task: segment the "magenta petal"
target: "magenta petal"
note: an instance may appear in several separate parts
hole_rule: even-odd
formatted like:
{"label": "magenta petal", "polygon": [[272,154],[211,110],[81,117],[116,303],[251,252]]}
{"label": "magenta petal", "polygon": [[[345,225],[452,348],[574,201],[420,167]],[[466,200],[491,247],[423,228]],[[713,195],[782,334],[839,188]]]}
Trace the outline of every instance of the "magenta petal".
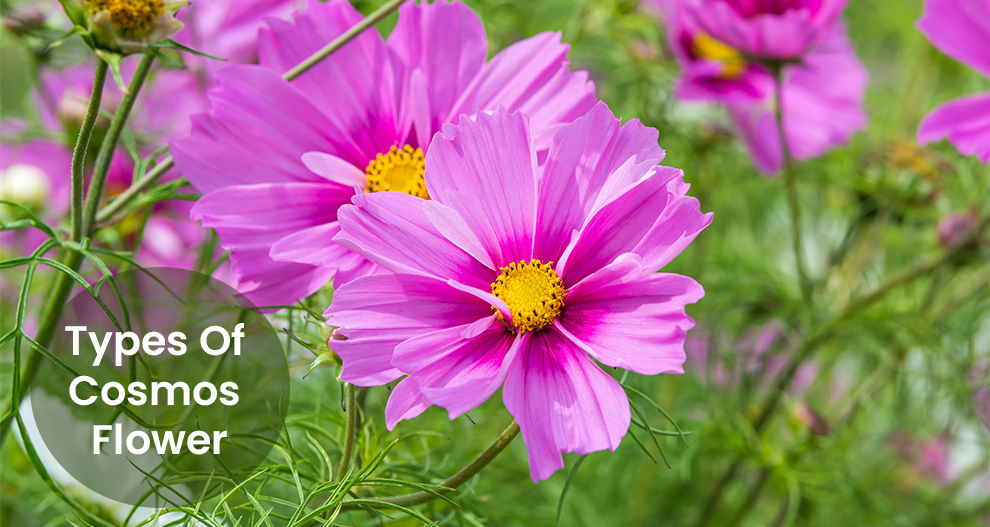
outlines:
{"label": "magenta petal", "polygon": [[217,73],[218,86],[210,91],[211,113],[194,115],[191,135],[171,143],[172,153],[182,174],[201,192],[209,192],[228,185],[301,181],[321,181],[300,161],[304,153],[315,151],[341,151],[340,155],[352,160],[365,157],[342,131],[335,134],[343,138],[336,142],[328,140],[334,128],[321,111],[273,71],[256,66],[231,66]]}
{"label": "magenta petal", "polygon": [[487,55],[487,39],[482,22],[472,10],[459,1],[450,2],[445,1],[429,3],[405,2],[399,10],[399,21],[387,40],[387,47],[398,59],[402,71],[398,78],[402,81],[400,93],[409,89],[413,72],[419,68],[425,78],[426,106],[430,112],[425,123],[417,120],[417,134],[427,139],[418,146],[425,149],[430,137],[437,131],[448,116],[453,105],[485,63]]}
{"label": "magenta petal", "polygon": [[[369,161],[376,153],[385,151],[396,142],[394,80],[387,49],[378,31],[365,31],[340,49],[291,82],[292,86],[307,98],[315,107],[326,109],[326,114],[340,131],[350,139],[367,157],[350,161],[360,166]],[[267,27],[259,31],[258,46],[261,65],[283,74],[313,54],[362,20],[363,16],[345,0],[336,0],[324,3],[312,0],[307,5],[305,13],[296,16],[294,23],[270,19]]]}
{"label": "magenta petal", "polygon": [[558,265],[558,272],[567,287],[571,286],[597,270],[609,265],[619,255],[632,251],[649,231],[654,222],[664,211],[668,197],[666,190],[667,183],[677,170],[667,167],[656,167],[648,176],[600,208],[582,229],[579,236]]}
{"label": "magenta petal", "polygon": [[704,294],[702,287],[691,278],[680,275],[648,272],[633,257],[620,257],[616,262],[587,277],[569,291],[565,308],[557,323],[580,346],[605,365],[627,369],[645,375],[664,373],[683,373],[683,364],[685,360],[684,343],[687,330],[694,326],[694,321],[685,314],[685,304],[697,302]]}
{"label": "magenta petal", "polygon": [[[351,265],[350,257],[363,259],[362,257],[335,243],[331,240],[341,231],[337,221],[303,229],[283,237],[273,244],[269,254],[273,260],[291,262],[302,263],[335,269],[345,263]],[[339,287],[342,283],[335,280],[335,286]]]}
{"label": "magenta petal", "polygon": [[943,52],[986,76],[990,76],[990,3],[983,0],[926,0],[923,16],[917,21],[917,28],[929,39],[932,44]]}
{"label": "magenta petal", "polygon": [[354,202],[358,204],[342,207],[338,213],[342,232],[334,240],[340,244],[393,272],[417,274],[442,278],[455,277],[469,285],[489,290],[494,277],[494,273],[443,236],[427,217],[423,210],[424,200],[406,194],[389,192],[355,195]]}
{"label": "magenta petal", "polygon": [[561,42],[561,34],[546,32],[518,42],[506,48],[487,63],[455,105],[447,119],[455,122],[460,114],[473,114],[476,110],[493,111],[501,106],[511,112],[522,111],[530,118],[536,147],[541,152],[548,148],[553,135],[559,127],[585,114],[595,103],[594,86],[584,71],[572,72],[568,69],[567,53],[569,46]]}
{"label": "magenta petal", "polygon": [[[644,126],[635,119],[622,126],[605,103],[599,103],[591,111],[560,130],[554,137],[540,184],[540,195],[535,256],[545,262],[558,260],[566,247],[572,232],[581,228],[597,203],[608,201],[613,196],[599,196],[605,188],[619,190],[633,184],[663,159],[664,153],[657,143],[658,131]],[[634,166],[620,172],[616,171],[631,158]],[[619,173],[626,178],[613,177]]]}
{"label": "magenta petal", "polygon": [[666,207],[649,232],[632,251],[641,257],[641,266],[649,272],[661,269],[683,251],[712,221],[713,213],[702,214],[698,200],[685,194],[690,186],[683,182],[683,173],[668,181],[667,188],[668,195]]}
{"label": "magenta petal", "polygon": [[536,153],[532,146],[526,117],[520,113],[510,114],[499,108],[492,116],[481,112],[470,118],[463,118],[457,126],[447,124],[433,140],[426,158],[426,182],[430,196],[435,200],[457,211],[480,242],[496,266],[501,267],[513,262],[529,261],[532,255],[536,205],[537,165]]}
{"label": "magenta petal", "polygon": [[575,452],[585,454],[604,449],[616,450],[630,423],[630,410],[627,397],[619,384],[604,372],[576,345],[556,330],[549,328],[539,332],[525,334],[517,355],[510,366],[503,390],[503,399],[506,407],[519,424],[529,456],[531,478],[535,482],[549,478],[556,470],[563,467],[562,452]]}
{"label": "magenta petal", "polygon": [[[232,251],[231,257],[232,269],[235,278],[246,287],[251,283],[252,290],[240,290],[259,305],[279,305],[290,304],[313,293],[328,281],[333,272],[326,270],[313,274],[308,266],[275,262],[269,255],[272,245],[284,237],[297,231],[334,222],[336,209],[353,194],[353,190],[329,183],[284,183],[279,184],[245,185],[227,187],[207,194],[196,203],[191,212],[193,219],[202,220],[205,226],[214,228],[220,237],[222,246]],[[272,283],[263,282],[262,276],[276,281]],[[314,281],[324,277],[323,283]],[[304,280],[303,273],[311,278]]]}
{"label": "magenta petal", "polygon": [[936,108],[925,117],[918,129],[918,142],[923,145],[946,138],[964,155],[975,155],[983,162],[990,162],[990,93],[982,93],[956,99]]}
{"label": "magenta petal", "polygon": [[389,396],[385,411],[386,427],[391,431],[400,421],[414,418],[423,413],[431,404],[427,398],[423,395],[415,379],[408,377],[399,382],[392,390]]}
{"label": "magenta petal", "polygon": [[342,377],[345,381],[366,386],[383,384],[396,378],[402,373],[392,366],[392,354],[397,345],[410,338],[443,328],[466,325],[491,316],[490,306],[471,295],[451,288],[444,282],[421,276],[398,274],[379,274],[359,278],[344,285],[336,291],[334,301],[325,314],[328,324],[338,326],[339,330],[348,340],[330,342],[331,347],[342,358],[344,365]]}
{"label": "magenta petal", "polygon": [[463,326],[445,329],[410,339],[396,347],[392,360],[392,364],[415,379],[422,393],[431,403],[447,409],[451,420],[478,406],[496,392],[503,382],[520,338],[507,330],[503,324],[493,322],[495,317],[489,317],[489,327],[479,334],[466,333]]}

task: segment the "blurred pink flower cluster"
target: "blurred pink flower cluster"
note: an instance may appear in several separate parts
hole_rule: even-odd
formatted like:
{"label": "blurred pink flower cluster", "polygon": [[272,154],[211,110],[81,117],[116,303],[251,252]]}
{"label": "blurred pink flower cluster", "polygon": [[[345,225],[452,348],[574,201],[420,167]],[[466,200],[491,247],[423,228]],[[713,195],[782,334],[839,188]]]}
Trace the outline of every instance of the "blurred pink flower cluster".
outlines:
{"label": "blurred pink flower cluster", "polygon": [[858,59],[839,17],[847,0],[650,0],[664,18],[673,54],[682,67],[682,74],[674,89],[675,95],[684,100],[715,102],[725,106],[756,166],[770,175],[781,169],[784,158],[776,117],[778,96],[775,75],[781,76],[780,111],[789,149],[795,159],[800,160],[818,156],[846,142],[853,133],[865,127],[867,119],[863,104],[869,74]]}

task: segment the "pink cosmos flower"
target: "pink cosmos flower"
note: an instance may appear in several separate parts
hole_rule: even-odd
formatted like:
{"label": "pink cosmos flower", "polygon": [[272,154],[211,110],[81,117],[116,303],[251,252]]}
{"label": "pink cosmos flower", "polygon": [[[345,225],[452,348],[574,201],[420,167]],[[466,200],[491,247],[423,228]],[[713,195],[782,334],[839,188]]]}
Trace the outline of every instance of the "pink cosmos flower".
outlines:
{"label": "pink cosmos flower", "polygon": [[[917,27],[936,48],[974,69],[986,77],[990,77],[990,4],[984,1],[960,0],[926,0],[924,13],[917,23]],[[927,115],[919,126],[917,138],[922,145],[948,138],[963,155],[975,155],[983,162],[990,162],[990,91],[959,98],[942,105]]]}
{"label": "pink cosmos flower", "polygon": [[776,83],[768,64],[775,63],[782,68],[783,82],[782,112],[789,148],[795,159],[802,160],[817,156],[846,142],[852,134],[867,124],[862,102],[869,75],[857,58],[843,26],[836,18],[846,2],[823,0],[716,0],[698,3],[691,0],[656,0],[667,21],[669,38],[674,55],[684,70],[674,90],[680,99],[715,102],[725,104],[756,166],[765,173],[774,173],[782,167],[783,157],[775,114]]}
{"label": "pink cosmos flower", "polygon": [[702,214],[677,169],[657,165],[665,155],[657,145],[657,131],[632,120],[622,127],[603,102],[553,136],[545,166],[538,165],[539,139],[525,115],[499,109],[442,126],[426,159],[426,183],[432,202],[399,193],[358,194],[338,214],[342,230],[334,240],[393,273],[361,277],[339,288],[325,316],[348,340],[331,342],[343,361],[343,380],[360,385],[380,385],[409,374],[393,388],[386,409],[386,426],[417,416],[432,404],[446,408],[452,419],[476,407],[502,386],[504,404],[519,424],[529,452],[531,478],[539,482],[563,466],[561,452],[587,453],[617,447],[631,420],[624,389],[595,362],[644,374],[683,373],[685,333],[695,324],[683,309],[703,296],[702,287],[689,277],[654,272],[676,257],[711,221],[712,214]]}
{"label": "pink cosmos flower", "polygon": [[363,19],[345,0],[311,1],[293,23],[272,21],[259,34],[260,66],[236,66],[218,71],[218,87],[210,92],[211,111],[193,117],[193,134],[171,144],[176,163],[188,180],[205,194],[193,210],[193,217],[217,230],[224,248],[231,249],[232,268],[243,292],[258,305],[282,305],[310,295],[334,278],[336,285],[376,271],[375,265],[342,247],[327,243],[339,230],[336,211],[358,191],[391,190],[429,198],[423,179],[425,156],[433,133],[462,114],[493,110],[499,105],[529,114],[538,151],[544,157],[555,130],[591,109],[595,91],[585,72],[570,72],[560,33],[543,33],[510,46],[486,63],[487,41],[482,22],[461,2],[406,3],[400,8],[398,24],[386,41],[374,30],[367,31],[291,83],[279,76]]}

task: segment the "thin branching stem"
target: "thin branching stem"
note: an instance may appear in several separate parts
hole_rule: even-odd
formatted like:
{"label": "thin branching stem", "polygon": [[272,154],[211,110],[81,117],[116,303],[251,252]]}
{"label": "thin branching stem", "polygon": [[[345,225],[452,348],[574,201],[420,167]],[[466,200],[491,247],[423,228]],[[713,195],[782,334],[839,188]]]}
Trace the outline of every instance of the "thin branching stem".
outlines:
{"label": "thin branching stem", "polygon": [[116,197],[102,209],[98,213],[96,219],[96,224],[101,224],[106,222],[119,212],[141,192],[149,187],[153,184],[163,175],[175,165],[172,156],[166,156],[162,161],[149,171],[142,178],[135,182],[127,189]]}
{"label": "thin branching stem", "polygon": [[91,95],[76,141],[73,152],[71,168],[71,211],[72,239],[78,242],[82,240],[83,226],[83,192],[85,161],[87,156],[91,136],[99,116],[104,86],[109,66],[104,60],[98,60]]}
{"label": "thin branching stem", "polygon": [[794,165],[788,139],[785,131],[783,109],[783,66],[777,66],[772,68],[775,81],[775,102],[774,106],[776,127],[778,132],[783,162],[783,180],[787,196],[790,218],[792,242],[800,288],[805,305],[810,309],[812,300],[812,286],[806,270],[803,249],[803,239],[801,223],[801,210]]}
{"label": "thin branching stem", "polygon": [[[476,475],[502,452],[520,432],[518,424],[513,421],[496,439],[490,446],[469,464],[439,485],[446,488],[455,490]],[[442,495],[452,491],[444,489],[437,489],[435,493],[419,492],[398,496],[375,499],[374,501],[389,505],[396,505],[405,507],[417,505],[431,501],[438,498],[438,494]],[[344,503],[341,510],[354,510],[362,508],[362,505]],[[368,501],[363,501],[364,506],[369,506]],[[373,501],[370,506],[375,507]]]}
{"label": "thin branching stem", "polygon": [[358,411],[356,397],[356,389],[354,385],[350,384],[346,384],[345,389],[345,410],[346,416],[345,435],[343,445],[341,461],[337,472],[338,478],[342,478],[346,474],[351,462],[355,441],[357,429],[357,415]]}
{"label": "thin branching stem", "polygon": [[[142,58],[129,86],[128,90],[112,120],[97,157],[94,173],[87,197],[83,221],[82,237],[92,236],[97,208],[102,196],[103,184],[106,178],[116,145],[121,135],[135,100],[143,85],[154,59],[152,53],[146,53]],[[73,289],[74,279],[66,272],[60,272],[56,277],[45,299],[35,340],[43,347],[49,346],[54,338],[63,307]],[[13,409],[12,405],[26,395],[35,376],[42,363],[43,355],[34,349],[28,357],[18,384],[18,393],[12,394],[6,406],[4,414]],[[84,258],[80,251],[68,251],[62,264],[73,272],[78,271]],[[0,445],[6,438],[11,420],[0,425]]]}
{"label": "thin branching stem", "polygon": [[[759,434],[776,411],[783,393],[787,389],[800,366],[824,343],[835,335],[842,322],[879,301],[895,289],[928,275],[937,269],[951,261],[990,226],[990,217],[986,217],[966,241],[936,257],[919,261],[900,272],[894,274],[870,292],[851,300],[841,312],[808,337],[804,339],[775,380],[753,426],[755,432]],[[721,501],[724,492],[728,486],[736,477],[745,457],[741,454],[733,462],[719,480],[705,504],[695,526],[700,527],[708,525],[715,509]]]}

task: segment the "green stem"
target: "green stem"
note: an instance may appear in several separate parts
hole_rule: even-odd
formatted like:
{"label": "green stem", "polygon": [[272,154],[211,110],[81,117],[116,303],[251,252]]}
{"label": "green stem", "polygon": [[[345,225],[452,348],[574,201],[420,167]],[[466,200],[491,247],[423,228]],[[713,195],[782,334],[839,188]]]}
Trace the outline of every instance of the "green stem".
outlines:
{"label": "green stem", "polygon": [[116,197],[102,209],[99,212],[96,218],[96,223],[101,224],[106,222],[119,212],[132,200],[141,192],[153,184],[165,173],[175,165],[172,156],[166,156],[162,161],[149,171],[139,180],[135,182],[127,189]]}
{"label": "green stem", "polygon": [[294,67],[283,75],[284,79],[290,81],[304,73],[328,56],[335,52],[363,32],[386,17],[398,8],[406,0],[391,0],[339,37]]}
{"label": "green stem", "polygon": [[757,503],[770,475],[770,469],[765,467],[760,470],[757,481],[753,485],[743,504],[727,525],[726,527],[737,527],[753,508]]}
{"label": "green stem", "polygon": [[82,240],[83,226],[83,186],[85,162],[92,133],[99,116],[104,84],[109,66],[104,60],[98,60],[90,100],[78,134],[73,152],[71,168],[71,207],[72,239],[78,242]]}
{"label": "green stem", "polygon": [[345,409],[346,417],[345,436],[344,440],[341,461],[337,473],[337,479],[344,477],[350,465],[354,447],[357,425],[357,412],[356,389],[354,385],[350,384],[346,384],[345,389]]}
{"label": "green stem", "polygon": [[[455,490],[476,475],[502,452],[520,432],[517,422],[512,422],[486,450],[477,457],[468,465],[439,485]],[[382,498],[375,500],[384,503],[408,507],[428,502],[437,499],[438,495],[425,492],[417,492],[399,496]],[[341,510],[353,510],[363,508],[359,505],[352,505],[344,502]],[[448,490],[436,490],[436,494],[445,494],[452,491]]]}
{"label": "green stem", "polygon": [[[111,122],[108,132],[101,145],[87,199],[83,220],[82,237],[92,236],[98,205],[101,199],[103,187],[116,146],[137,96],[150,69],[154,56],[149,53],[143,56],[129,86],[129,93],[125,96]],[[39,321],[39,328],[35,339],[42,347],[48,347],[54,339],[63,307],[73,289],[74,280],[67,273],[58,273],[46,298]],[[12,394],[3,415],[16,410],[12,405],[27,394],[31,383],[42,363],[43,357],[38,351],[33,350],[28,357],[24,371],[20,373],[17,394]],[[68,251],[63,262],[71,271],[78,271],[83,261],[83,255],[77,251]],[[0,445],[5,440],[10,427],[11,419],[0,425]]]}
{"label": "green stem", "polygon": [[118,142],[136,99],[155,59],[154,55],[146,52],[142,57],[128,87],[128,92],[123,99],[111,122],[110,127],[98,153],[92,179],[86,201],[84,227],[83,232],[84,236],[90,236],[94,230],[98,208],[103,196],[103,188]]}
{"label": "green stem", "polygon": [[806,306],[811,307],[812,291],[811,283],[807,275],[803,251],[803,241],[801,225],[801,211],[793,160],[785,130],[783,115],[783,66],[777,66],[772,69],[775,80],[775,117],[780,143],[783,160],[783,178],[789,206],[793,249],[802,296]]}

